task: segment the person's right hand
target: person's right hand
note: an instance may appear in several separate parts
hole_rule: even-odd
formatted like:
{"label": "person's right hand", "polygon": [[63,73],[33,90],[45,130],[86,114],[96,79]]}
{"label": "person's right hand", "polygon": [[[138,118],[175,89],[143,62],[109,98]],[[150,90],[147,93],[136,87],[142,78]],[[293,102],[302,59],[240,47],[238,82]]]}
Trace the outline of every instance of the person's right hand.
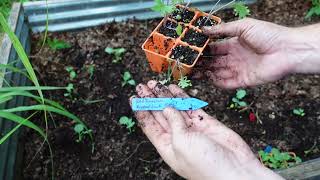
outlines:
{"label": "person's right hand", "polygon": [[286,41],[289,37],[290,28],[285,27],[262,21],[247,18],[245,19],[219,25],[212,27],[204,27],[203,32],[211,37],[227,36],[232,38],[214,43],[210,45],[210,49],[215,58],[204,66],[209,67],[205,73],[212,81],[216,85],[219,87],[231,89],[241,87],[252,86],[262,84],[269,82],[276,81],[292,71],[294,64],[289,61],[291,55],[286,51],[287,46]]}

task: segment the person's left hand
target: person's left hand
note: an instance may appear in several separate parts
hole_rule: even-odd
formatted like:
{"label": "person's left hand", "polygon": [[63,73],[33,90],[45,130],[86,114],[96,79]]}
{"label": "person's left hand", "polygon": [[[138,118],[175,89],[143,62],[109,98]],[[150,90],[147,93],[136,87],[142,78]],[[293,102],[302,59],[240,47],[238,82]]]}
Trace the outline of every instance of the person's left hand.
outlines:
{"label": "person's left hand", "polygon": [[[217,120],[207,114],[203,110],[189,111],[178,111],[172,108],[167,108],[163,111],[139,111],[135,112],[136,117],[140,124],[142,129],[167,164],[180,175],[185,178],[202,180],[211,179],[256,179],[259,177],[263,179],[276,179],[281,178],[271,171],[262,166],[250,149],[240,136],[225,126]],[[167,87],[155,81],[149,81],[147,85],[141,84],[137,86],[136,90],[139,98],[164,97],[189,97],[186,93],[176,85],[171,85]]]}

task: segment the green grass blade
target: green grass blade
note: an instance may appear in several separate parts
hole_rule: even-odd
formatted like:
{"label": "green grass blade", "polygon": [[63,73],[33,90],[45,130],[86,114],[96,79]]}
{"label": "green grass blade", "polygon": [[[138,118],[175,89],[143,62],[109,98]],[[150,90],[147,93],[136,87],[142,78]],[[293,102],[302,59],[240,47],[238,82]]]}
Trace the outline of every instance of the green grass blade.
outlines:
{"label": "green grass blade", "polygon": [[17,115],[10,112],[7,112],[3,110],[0,110],[0,117],[10,120],[14,122],[23,124],[23,125],[28,127],[36,131],[43,137],[45,138],[43,139],[47,139],[47,138],[44,132],[36,125],[30,121]]}
{"label": "green grass blade", "polygon": [[31,80],[31,79],[27,73],[21,70],[20,69],[8,64],[0,64],[0,69],[7,69],[12,71],[13,72],[19,73],[25,76],[26,77]]}
{"label": "green grass blade", "polygon": [[25,119],[21,122],[14,128],[4,136],[0,139],[0,145],[4,142],[15,132],[24,124],[22,123],[26,123],[26,121],[27,121],[36,114],[39,112],[36,112],[34,113],[27,118]]}
{"label": "green grass blade", "polygon": [[12,96],[8,96],[2,97],[0,94],[0,104],[2,104],[6,102],[11,100],[13,97]]}
{"label": "green grass blade", "polygon": [[33,105],[31,106],[22,106],[9,109],[2,110],[5,112],[11,112],[9,113],[17,112],[28,111],[32,110],[39,111],[45,110],[50,112],[54,112],[54,113],[62,115],[71,119],[80,124],[84,125],[87,131],[88,129],[84,123],[76,116],[67,111],[62,110],[55,107],[50,106],[46,105]]}
{"label": "green grass blade", "polygon": [[[32,66],[26,53],[18,38],[10,28],[5,18],[1,12],[0,13],[0,23],[5,33],[7,33],[7,34],[11,41],[15,49],[23,64],[31,79],[31,80],[37,88],[40,88],[40,85],[37,78]],[[44,97],[42,92],[41,89],[37,89],[38,92],[40,97],[41,97],[43,104],[44,102]]]}
{"label": "green grass blade", "polygon": [[58,87],[42,86],[38,87],[32,86],[21,86],[17,87],[4,87],[0,88],[0,92],[4,92],[19,91],[27,91],[44,90],[66,90],[66,87]]}

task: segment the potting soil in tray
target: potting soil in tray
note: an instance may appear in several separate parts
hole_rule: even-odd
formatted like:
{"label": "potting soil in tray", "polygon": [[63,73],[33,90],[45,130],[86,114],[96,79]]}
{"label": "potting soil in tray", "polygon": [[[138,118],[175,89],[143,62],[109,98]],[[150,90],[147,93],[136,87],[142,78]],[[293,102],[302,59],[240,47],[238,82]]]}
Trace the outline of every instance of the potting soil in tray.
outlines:
{"label": "potting soil in tray", "polygon": [[[77,137],[73,129],[74,123],[67,119],[57,115],[53,115],[55,126],[49,118],[49,137],[54,155],[54,166],[56,179],[74,179],[147,180],[151,179],[164,180],[173,180],[182,179],[171,170],[160,157],[155,149],[136,124],[132,133],[118,123],[121,116],[134,117],[128,102],[128,98],[135,94],[135,87],[128,85],[122,87],[121,83],[124,72],[129,71],[136,83],[145,82],[151,79],[165,79],[150,70],[144,53],[140,46],[160,21],[129,21],[125,23],[112,23],[82,31],[57,33],[48,33],[51,39],[55,38],[69,42],[73,47],[62,50],[52,50],[45,46],[40,53],[42,36],[37,34],[32,36],[32,64],[37,69],[39,79],[42,85],[65,87],[72,82],[75,88],[72,98],[64,97],[65,91],[46,91],[45,97],[55,100],[63,105],[87,124],[93,131],[95,142],[95,152],[91,154],[91,147],[88,139],[81,143],[75,143]],[[235,91],[228,91],[213,86],[208,79],[201,80],[192,79],[193,86],[186,91],[193,96],[208,102],[209,106],[204,109],[207,113],[218,118],[224,124],[239,134],[249,145],[255,153],[269,145],[276,147],[282,150],[295,152],[304,161],[320,157],[320,108],[320,77],[316,75],[308,76],[291,76],[283,80],[253,88],[248,88],[249,99],[244,99],[257,110],[262,124],[255,122],[250,122],[247,114],[237,112],[227,108],[230,99],[235,96]],[[252,16],[258,18],[289,26],[298,26],[311,23],[320,22],[320,18],[315,18],[311,21],[305,21],[304,16],[310,6],[309,2],[302,0],[298,0],[294,3],[290,0],[269,0],[250,7]],[[25,142],[24,153],[23,179],[51,179],[51,173],[49,150],[47,145],[43,145],[43,140],[36,132],[27,129],[20,141]],[[113,56],[103,52],[106,47],[118,48],[122,47],[126,49],[121,63],[112,63]],[[226,22],[235,19],[232,10],[216,14]],[[69,75],[65,68],[72,65],[78,76],[72,81],[68,80]],[[298,107],[303,108],[306,114],[303,118],[293,115],[292,110]],[[37,116],[31,121],[44,128],[45,124],[42,116]],[[87,69],[91,63],[95,68],[92,79]],[[201,58],[197,64],[212,61],[212,58]],[[204,66],[196,66],[200,71],[204,72]],[[303,151],[312,149],[308,155]],[[93,103],[94,99],[100,101]]]}
{"label": "potting soil in tray", "polygon": [[186,8],[187,9],[181,8],[177,8],[172,14],[170,17],[179,22],[190,23],[193,18],[195,15],[196,14],[192,11],[190,11]]}
{"label": "potting soil in tray", "polygon": [[184,37],[183,36],[182,41],[186,42],[190,45],[194,45],[198,47],[203,47],[206,42],[207,41],[209,37],[208,36],[204,34],[199,32],[192,29],[189,29],[186,33]]}
{"label": "potting soil in tray", "polygon": [[175,23],[171,21],[167,21],[163,24],[164,25],[160,27],[158,32],[166,36],[174,38],[178,38],[179,36],[176,31],[176,27],[178,26],[177,23]]}
{"label": "potting soil in tray", "polygon": [[208,19],[206,16],[202,16],[200,17],[195,21],[194,22],[194,26],[201,28],[201,27],[206,26],[212,26],[217,25],[217,22],[215,20],[211,19]]}
{"label": "potting soil in tray", "polygon": [[195,50],[191,49],[192,48],[185,46],[179,45],[173,49],[171,54],[170,57],[170,58],[178,61],[185,64],[192,65],[194,61],[197,57],[199,53]]}

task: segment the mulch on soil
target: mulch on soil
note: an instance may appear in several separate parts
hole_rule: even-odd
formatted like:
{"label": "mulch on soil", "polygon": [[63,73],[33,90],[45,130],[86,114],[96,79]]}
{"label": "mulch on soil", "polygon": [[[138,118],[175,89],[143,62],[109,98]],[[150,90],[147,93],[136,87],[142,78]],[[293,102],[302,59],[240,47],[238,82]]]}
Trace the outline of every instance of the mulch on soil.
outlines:
{"label": "mulch on soil", "polygon": [[[159,79],[159,75],[151,72],[143,51],[140,46],[160,21],[140,21],[130,20],[124,23],[112,23],[76,32],[56,33],[49,33],[50,37],[64,40],[72,44],[72,48],[58,51],[53,51],[46,47],[41,53],[37,54],[40,47],[38,43],[42,38],[37,34],[33,35],[32,62],[38,72],[42,85],[59,86],[65,86],[71,82],[75,85],[74,99],[64,97],[64,91],[49,92],[45,96],[61,103],[71,112],[77,115],[92,129],[95,138],[96,150],[91,154],[89,140],[82,143],[75,143],[76,137],[73,130],[73,124],[70,120],[57,116],[53,116],[56,126],[50,120],[50,128],[49,135],[54,154],[55,178],[60,179],[178,179],[180,178],[165,164],[151,144],[137,126],[132,134],[117,122],[121,116],[133,116],[127,99],[135,93],[135,87],[129,85],[121,87],[122,76],[125,71],[129,71],[137,82],[146,82],[151,79]],[[296,75],[274,83],[247,89],[263,123],[259,124],[250,122],[247,114],[242,114],[226,109],[230,99],[236,91],[228,91],[216,88],[206,81],[193,81],[193,87],[188,90],[190,94],[208,102],[211,105],[205,108],[208,113],[215,116],[229,127],[241,135],[255,152],[263,148],[267,145],[271,145],[285,151],[294,151],[305,160],[319,157],[320,151],[307,155],[303,153],[315,144],[319,148],[320,138],[320,76],[316,75],[304,76]],[[265,0],[251,6],[251,17],[269,21],[288,26],[298,26],[320,22],[319,17],[310,22],[303,18],[311,4],[304,0]],[[47,146],[43,146],[40,152],[34,157],[43,141],[34,131],[27,130],[21,140],[25,142],[23,175],[25,179],[49,179],[51,174],[49,150]],[[104,52],[105,47],[122,47],[127,50],[121,63],[117,64],[112,63],[112,56]],[[68,73],[65,69],[66,65],[74,67],[78,75],[74,81],[68,80]],[[230,21],[235,19],[230,9],[217,14],[225,21]],[[307,115],[302,118],[292,115],[292,108],[301,107],[305,109]],[[95,68],[94,76],[90,79],[86,69],[90,64],[94,64]],[[39,117],[32,120],[44,126],[44,122]],[[89,100],[105,100],[97,103],[87,104]]]}

